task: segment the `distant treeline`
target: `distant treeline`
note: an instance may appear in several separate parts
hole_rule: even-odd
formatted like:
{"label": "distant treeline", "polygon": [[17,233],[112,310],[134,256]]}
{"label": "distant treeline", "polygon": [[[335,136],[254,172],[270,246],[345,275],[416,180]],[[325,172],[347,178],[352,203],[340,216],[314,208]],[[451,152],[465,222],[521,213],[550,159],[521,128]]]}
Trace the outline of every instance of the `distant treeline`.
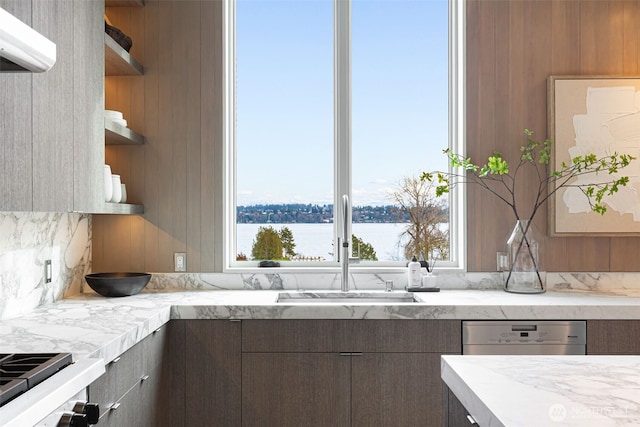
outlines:
{"label": "distant treeline", "polygon": [[[333,223],[333,205],[301,204],[270,204],[263,205],[237,206],[237,223],[255,223],[259,224],[274,223],[284,224],[291,223]],[[352,211],[352,219],[354,223],[398,223],[409,222],[409,214],[392,205],[385,206],[353,206]]]}

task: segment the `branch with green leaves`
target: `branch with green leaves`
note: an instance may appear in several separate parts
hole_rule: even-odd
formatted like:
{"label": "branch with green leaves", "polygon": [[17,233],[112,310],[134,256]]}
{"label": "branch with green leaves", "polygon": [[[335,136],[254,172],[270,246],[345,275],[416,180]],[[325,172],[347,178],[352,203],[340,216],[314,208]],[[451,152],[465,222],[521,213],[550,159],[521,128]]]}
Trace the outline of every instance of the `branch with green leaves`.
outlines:
{"label": "branch with green leaves", "polygon": [[[605,197],[615,194],[622,186],[626,186],[629,181],[627,176],[618,177],[619,171],[628,166],[635,156],[615,153],[599,157],[594,153],[573,157],[569,163],[561,162],[560,169],[547,174],[547,169],[551,159],[552,141],[548,139],[543,142],[532,139],[533,132],[525,130],[526,142],[520,149],[521,155],[518,163],[512,168],[499,152],[494,152],[483,165],[474,164],[470,158],[466,158],[447,149],[443,151],[448,157],[452,172],[423,172],[420,179],[424,181],[435,182],[437,197],[445,194],[458,184],[475,184],[486,190],[508,205],[513,212],[517,220],[521,219],[515,197],[516,181],[519,173],[524,166],[534,167],[538,180],[533,209],[528,219],[532,220],[540,207],[561,188],[578,188],[588,200],[591,210],[603,215],[607,209],[603,201]],[[600,181],[594,179],[586,183],[576,183],[577,179],[591,176],[595,178],[599,174],[605,174],[611,178]]]}

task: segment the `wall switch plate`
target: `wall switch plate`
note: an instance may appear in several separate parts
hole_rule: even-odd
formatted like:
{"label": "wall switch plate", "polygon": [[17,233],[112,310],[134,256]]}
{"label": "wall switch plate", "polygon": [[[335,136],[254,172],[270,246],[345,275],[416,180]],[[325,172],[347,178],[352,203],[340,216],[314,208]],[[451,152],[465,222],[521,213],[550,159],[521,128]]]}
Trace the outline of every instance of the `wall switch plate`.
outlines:
{"label": "wall switch plate", "polygon": [[497,252],[496,261],[497,259],[497,271],[506,271],[510,269],[508,254],[505,252]]}
{"label": "wall switch plate", "polygon": [[51,283],[52,279],[52,261],[50,260],[45,260],[44,263],[44,283]]}
{"label": "wall switch plate", "polygon": [[174,253],[174,271],[177,272],[186,272],[187,253]]}

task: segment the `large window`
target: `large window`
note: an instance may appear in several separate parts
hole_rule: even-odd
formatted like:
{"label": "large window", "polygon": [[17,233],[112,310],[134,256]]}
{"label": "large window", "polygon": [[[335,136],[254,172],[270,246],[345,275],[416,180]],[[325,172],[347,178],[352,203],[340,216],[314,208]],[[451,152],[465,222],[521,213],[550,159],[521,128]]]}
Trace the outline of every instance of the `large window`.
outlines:
{"label": "large window", "polygon": [[442,150],[448,147],[460,151],[462,121],[461,112],[462,50],[459,46],[463,3],[453,0],[226,0],[226,87],[227,247],[226,267],[254,267],[263,259],[278,260],[283,267],[337,267],[334,245],[343,230],[342,195],[349,195],[351,211],[346,224],[353,236],[352,246],[362,261],[356,268],[401,268],[412,255],[438,259],[436,267],[462,268],[462,195],[456,192],[443,199],[436,198],[431,188],[418,179],[422,171],[445,170],[448,166]]}

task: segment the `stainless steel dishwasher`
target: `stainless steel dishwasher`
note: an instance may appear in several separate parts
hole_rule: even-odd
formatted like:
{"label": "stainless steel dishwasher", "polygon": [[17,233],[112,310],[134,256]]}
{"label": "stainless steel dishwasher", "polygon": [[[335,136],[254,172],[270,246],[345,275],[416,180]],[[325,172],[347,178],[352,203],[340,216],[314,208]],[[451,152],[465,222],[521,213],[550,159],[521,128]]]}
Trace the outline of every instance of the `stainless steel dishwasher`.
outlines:
{"label": "stainless steel dishwasher", "polygon": [[586,355],[586,321],[501,321],[463,321],[462,336],[462,344],[463,355]]}

